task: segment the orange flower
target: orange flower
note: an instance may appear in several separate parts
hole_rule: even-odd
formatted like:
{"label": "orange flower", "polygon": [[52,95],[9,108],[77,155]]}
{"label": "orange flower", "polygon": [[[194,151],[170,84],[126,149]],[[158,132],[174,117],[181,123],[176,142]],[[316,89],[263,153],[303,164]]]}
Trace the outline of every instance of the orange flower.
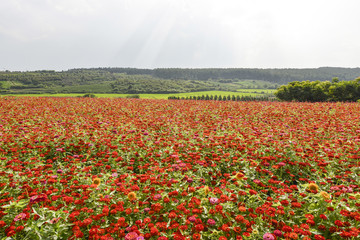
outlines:
{"label": "orange flower", "polygon": [[101,179],[100,178],[96,178],[94,179],[93,180],[93,184],[98,185],[96,186],[100,185],[101,181]]}
{"label": "orange flower", "polygon": [[319,189],[318,185],[314,183],[310,183],[307,188],[312,191],[318,191]]}
{"label": "orange flower", "polygon": [[246,210],[247,209],[243,206],[241,206],[238,208],[240,212],[245,212]]}
{"label": "orange flower", "polygon": [[244,175],[242,173],[238,172],[235,177],[236,179],[241,180],[243,179]]}
{"label": "orange flower", "polygon": [[207,186],[205,186],[204,189],[204,194],[206,195],[210,192],[210,188]]}
{"label": "orange flower", "polygon": [[289,234],[289,238],[292,239],[298,239],[298,235],[296,233],[292,232]]}
{"label": "orange flower", "polygon": [[321,190],[320,194],[325,200],[329,200],[331,198],[330,194],[326,193],[328,192],[322,191]]}
{"label": "orange flower", "polygon": [[136,200],[136,193],[134,192],[130,192],[130,194],[129,192],[127,196],[130,201],[132,201]]}

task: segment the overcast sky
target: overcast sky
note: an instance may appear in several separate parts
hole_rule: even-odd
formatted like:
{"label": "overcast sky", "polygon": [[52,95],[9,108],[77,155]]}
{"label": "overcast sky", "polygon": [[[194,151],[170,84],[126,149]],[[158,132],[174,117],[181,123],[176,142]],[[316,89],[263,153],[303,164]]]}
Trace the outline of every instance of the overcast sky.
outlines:
{"label": "overcast sky", "polygon": [[126,67],[149,68],[169,67],[194,68],[204,67],[247,68],[300,68],[330,66],[343,67],[360,67],[360,21],[359,14],[360,4],[359,0],[186,0],[0,0],[0,70],[40,70],[44,69],[63,70],[84,67]]}

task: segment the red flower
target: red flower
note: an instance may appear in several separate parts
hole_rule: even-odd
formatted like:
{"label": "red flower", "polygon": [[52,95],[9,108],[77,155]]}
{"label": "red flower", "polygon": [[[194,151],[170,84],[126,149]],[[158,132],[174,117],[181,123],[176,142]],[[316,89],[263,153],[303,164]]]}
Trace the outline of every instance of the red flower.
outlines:
{"label": "red flower", "polygon": [[217,212],[221,212],[223,208],[223,206],[219,205],[217,205],[216,204],[215,209]]}
{"label": "red flower", "polygon": [[285,232],[292,232],[292,228],[288,226],[287,227],[286,225],[282,227],[282,231]]}
{"label": "red flower", "polygon": [[297,202],[292,202],[291,205],[293,208],[301,208],[301,203]]}
{"label": "red flower", "polygon": [[159,232],[157,228],[153,227],[151,227],[150,232],[151,235],[154,236],[159,234]]}
{"label": "red flower", "polygon": [[204,230],[204,226],[202,224],[198,224],[195,226],[195,230],[198,232],[200,232]]}
{"label": "red flower", "polygon": [[24,228],[24,226],[19,226],[14,230],[17,232],[19,232],[23,230]]}
{"label": "red flower", "polygon": [[[200,240],[201,239],[201,235],[197,233],[193,234],[192,238],[193,236],[193,240]],[[184,237],[184,239],[185,239],[185,238]]]}
{"label": "red flower", "polygon": [[258,193],[256,191],[251,189],[250,191],[249,189],[249,193],[252,195],[256,195]]}
{"label": "red flower", "polygon": [[339,227],[343,227],[344,226],[343,222],[342,222],[339,220],[335,220],[334,224]]}
{"label": "red flower", "polygon": [[6,227],[6,223],[4,221],[0,221],[0,228],[4,227],[5,225]]}
{"label": "red flower", "polygon": [[314,238],[317,240],[325,240],[325,237],[324,237],[320,235],[314,235]]}

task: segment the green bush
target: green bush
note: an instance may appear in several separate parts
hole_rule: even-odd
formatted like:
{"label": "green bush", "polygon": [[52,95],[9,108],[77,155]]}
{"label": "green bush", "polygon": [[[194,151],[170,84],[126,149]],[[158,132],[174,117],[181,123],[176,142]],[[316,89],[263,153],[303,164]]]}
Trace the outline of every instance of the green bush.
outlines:
{"label": "green bush", "polygon": [[84,93],[83,97],[87,97],[94,98],[96,97],[95,94],[89,93],[85,94]]}
{"label": "green bush", "polygon": [[340,81],[335,77],[331,82],[327,81],[323,82],[317,81],[309,82],[311,81],[298,82],[300,81],[291,82],[286,85],[280,86],[274,94],[278,99],[285,101],[313,102],[336,101],[343,101],[354,102],[360,100],[360,77],[352,81]]}

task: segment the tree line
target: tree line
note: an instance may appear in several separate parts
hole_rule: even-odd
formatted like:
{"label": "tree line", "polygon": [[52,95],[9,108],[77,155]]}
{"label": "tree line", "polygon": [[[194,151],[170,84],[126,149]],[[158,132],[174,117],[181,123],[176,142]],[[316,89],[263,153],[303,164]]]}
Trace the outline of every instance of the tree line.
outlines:
{"label": "tree line", "polygon": [[277,100],[274,97],[270,96],[242,96],[236,95],[238,96],[232,95],[223,96],[221,95],[211,95],[205,94],[207,95],[191,96],[169,96],[168,99],[171,100],[204,100],[223,101],[273,101]]}
{"label": "tree line", "polygon": [[329,81],[322,82],[318,81],[305,81],[301,82],[297,81],[291,82],[278,88],[274,95],[279,99],[285,101],[314,102],[335,101],[344,101],[349,102],[360,101],[360,78],[350,81],[341,81],[337,78],[333,78],[331,82]]}
{"label": "tree line", "polygon": [[129,75],[147,74],[157,78],[166,79],[189,80],[195,80],[208,81],[226,79],[229,83],[229,80],[237,81],[240,79],[249,79],[262,80],[280,84],[285,84],[292,81],[303,81],[308,80],[313,81],[317,80],[324,81],[337,77],[346,80],[351,80],[360,76],[360,68],[321,67],[319,68],[314,68],[298,69],[294,68],[274,69],[248,68],[161,68],[149,69],[127,68],[101,68],[79,69],[73,69],[68,71],[76,71],[91,70],[102,71],[112,73],[125,73]]}

